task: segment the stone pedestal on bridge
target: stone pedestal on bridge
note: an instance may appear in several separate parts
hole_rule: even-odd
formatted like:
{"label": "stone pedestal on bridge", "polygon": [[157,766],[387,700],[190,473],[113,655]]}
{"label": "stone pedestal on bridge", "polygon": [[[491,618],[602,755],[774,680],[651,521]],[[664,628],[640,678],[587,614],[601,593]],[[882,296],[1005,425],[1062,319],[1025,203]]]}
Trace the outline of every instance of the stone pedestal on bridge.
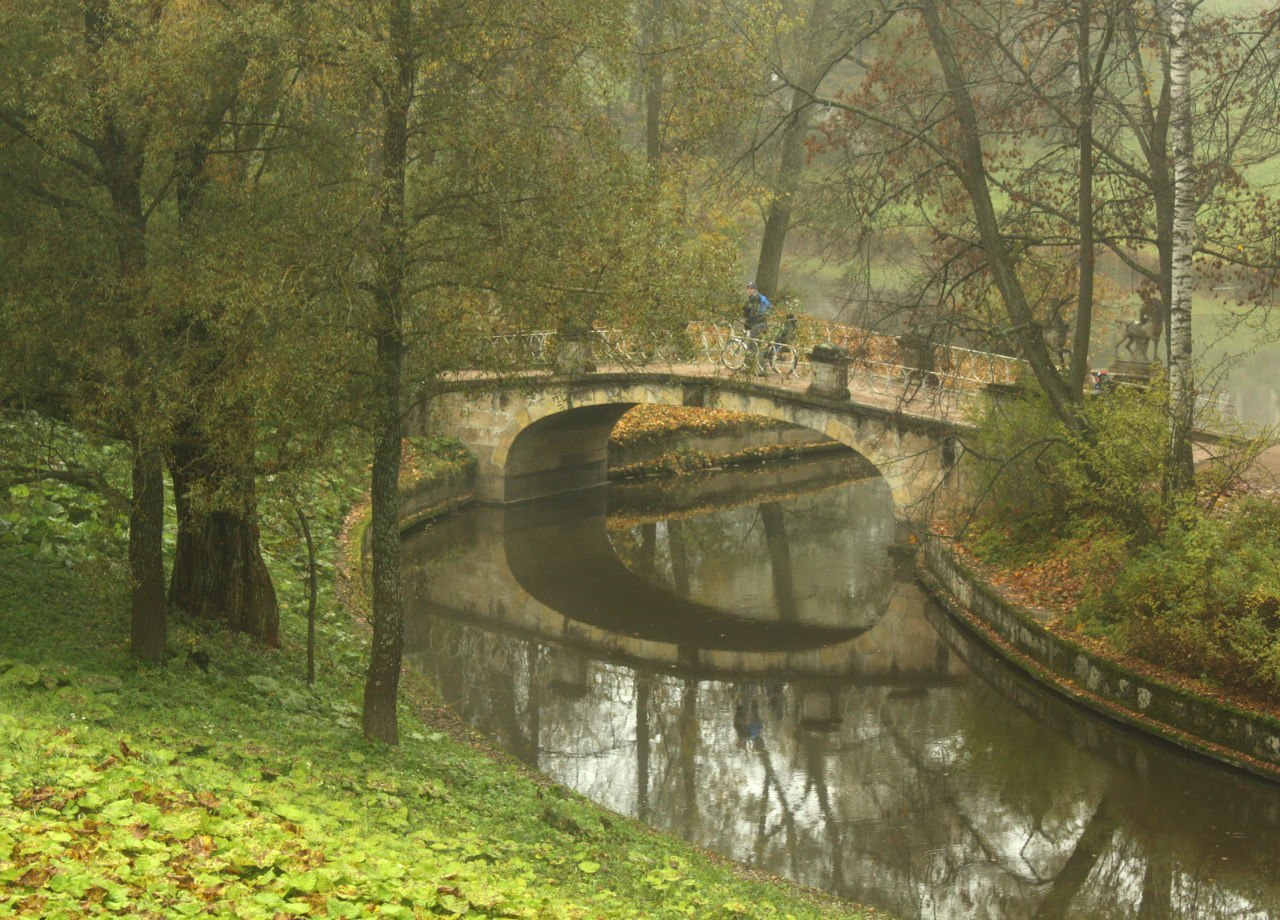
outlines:
{"label": "stone pedestal on bridge", "polygon": [[829,345],[819,345],[812,350],[810,357],[813,379],[807,391],[808,395],[826,399],[843,400],[850,400],[848,369],[851,357],[842,349]]}
{"label": "stone pedestal on bridge", "polygon": [[1162,365],[1143,361],[1123,360],[1117,360],[1112,363],[1109,374],[1113,382],[1145,387],[1150,383],[1155,374],[1162,369]]}
{"label": "stone pedestal on bridge", "polygon": [[596,368],[593,349],[593,338],[590,330],[574,330],[563,331],[557,335],[557,346],[554,358],[555,373],[567,376],[574,376],[594,371]]}

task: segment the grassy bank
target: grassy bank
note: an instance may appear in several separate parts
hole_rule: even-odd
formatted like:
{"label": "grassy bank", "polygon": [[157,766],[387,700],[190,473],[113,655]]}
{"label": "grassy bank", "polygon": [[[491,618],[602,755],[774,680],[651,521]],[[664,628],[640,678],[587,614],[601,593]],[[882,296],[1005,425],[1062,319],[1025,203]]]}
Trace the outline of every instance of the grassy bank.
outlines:
{"label": "grassy bank", "polygon": [[[31,542],[16,525],[0,535],[0,914],[48,918],[89,916],[350,917],[837,917],[861,916],[848,905],[756,877],[603,810],[491,753],[432,704],[431,690],[411,680],[404,700],[402,748],[391,750],[359,741],[359,704],[365,646],[362,629],[327,589],[321,597],[319,678],[313,689],[303,681],[301,598],[282,610],[283,649],[264,653],[235,636],[178,619],[171,627],[169,666],[143,667],[126,655],[126,588],[114,560],[94,566],[46,540]],[[279,583],[296,586],[297,573],[280,570]]]}

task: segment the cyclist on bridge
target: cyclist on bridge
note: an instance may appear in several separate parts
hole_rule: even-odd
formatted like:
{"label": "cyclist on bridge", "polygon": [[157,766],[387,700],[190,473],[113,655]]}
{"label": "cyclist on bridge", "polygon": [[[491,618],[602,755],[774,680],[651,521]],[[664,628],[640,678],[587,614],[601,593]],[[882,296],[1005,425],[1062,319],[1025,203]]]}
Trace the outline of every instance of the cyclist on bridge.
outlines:
{"label": "cyclist on bridge", "polygon": [[798,362],[797,350],[790,340],[798,324],[793,313],[786,314],[786,321],[781,330],[771,336],[768,327],[768,318],[774,306],[753,281],[747,284],[747,297],[743,306],[742,319],[745,333],[730,336],[721,348],[720,361],[731,370],[741,370],[750,359],[752,370],[758,375],[766,377],[770,369],[784,376],[794,373]]}
{"label": "cyclist on bridge", "polygon": [[758,340],[762,339],[767,327],[767,316],[772,308],[772,304],[764,294],[759,291],[755,282],[751,281],[747,283],[747,294],[743,309],[743,321],[751,338]]}

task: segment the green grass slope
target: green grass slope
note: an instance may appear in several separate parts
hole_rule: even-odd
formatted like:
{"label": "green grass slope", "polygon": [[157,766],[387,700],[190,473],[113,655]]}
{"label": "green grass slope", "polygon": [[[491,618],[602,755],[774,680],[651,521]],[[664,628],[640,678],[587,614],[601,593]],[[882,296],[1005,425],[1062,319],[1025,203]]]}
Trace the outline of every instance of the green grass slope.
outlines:
{"label": "green grass slope", "polygon": [[[20,538],[21,527],[0,528],[0,916],[265,917],[860,917],[848,904],[756,877],[612,814],[469,742],[467,733],[432,715],[428,688],[411,686],[405,701],[399,750],[359,741],[359,702],[365,641],[358,623],[331,600],[322,599],[320,680],[307,689],[298,644],[263,653],[237,637],[180,621],[172,625],[168,668],[142,667],[126,653],[126,594],[116,566],[91,566]],[[285,638],[303,635],[300,613],[285,607]]]}

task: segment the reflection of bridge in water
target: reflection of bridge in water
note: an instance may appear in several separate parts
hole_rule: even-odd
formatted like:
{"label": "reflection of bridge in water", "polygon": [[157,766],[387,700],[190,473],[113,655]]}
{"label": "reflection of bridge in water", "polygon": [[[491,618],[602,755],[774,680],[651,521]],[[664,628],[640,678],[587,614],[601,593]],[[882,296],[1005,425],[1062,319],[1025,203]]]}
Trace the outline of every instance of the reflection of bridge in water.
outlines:
{"label": "reflection of bridge in water", "polygon": [[[785,511],[774,501],[738,507],[724,525],[734,539],[753,544],[732,566],[690,563],[698,548],[687,546],[679,520],[646,523],[624,508],[621,516],[634,523],[622,532],[610,532],[606,493],[594,492],[572,498],[505,509],[482,508],[410,535],[406,541],[406,593],[426,612],[593,657],[694,676],[840,677],[844,681],[924,686],[949,680],[945,666],[940,673],[934,643],[903,637],[887,640],[877,624],[901,608],[920,605],[920,591],[907,582],[894,582],[889,550],[897,532],[883,482],[872,478],[858,483],[852,499],[833,506],[828,496],[823,512],[864,526],[853,530],[862,545],[802,546],[784,532],[793,510]],[[802,476],[818,467],[829,483],[832,465],[843,460],[793,466],[772,485],[796,493]],[[443,545],[460,546],[438,572],[426,560]],[[815,578],[813,561],[792,556],[825,551],[834,562]],[[412,648],[426,617],[410,618],[408,643]],[[654,557],[663,559],[662,573],[655,573]]]}
{"label": "reflection of bridge in water", "polygon": [[[564,525],[543,527],[531,508],[475,509],[409,538],[408,595],[428,598],[410,624],[410,660],[433,676],[450,706],[519,757],[605,805],[733,857],[904,916],[983,918],[1258,918],[1280,915],[1280,883],[1272,868],[1280,827],[1274,789],[1187,758],[1113,727],[1018,677],[935,611],[910,580],[894,579],[888,553],[896,531],[885,486],[877,479],[856,482],[843,500],[765,475],[753,502],[695,518],[659,517],[647,503],[624,502],[616,516],[584,511],[588,534],[571,538]],[[633,589],[709,607],[741,631],[793,621],[832,641],[826,646],[692,649],[678,637],[609,636],[606,629],[551,609],[524,581],[583,574],[565,558],[581,549],[597,560],[608,549],[619,584],[602,590],[625,605]],[[581,615],[599,604],[583,591],[570,597]],[[848,543],[832,536],[837,518],[855,536]],[[971,677],[980,672],[999,692]],[[647,602],[635,615],[654,616]]]}

